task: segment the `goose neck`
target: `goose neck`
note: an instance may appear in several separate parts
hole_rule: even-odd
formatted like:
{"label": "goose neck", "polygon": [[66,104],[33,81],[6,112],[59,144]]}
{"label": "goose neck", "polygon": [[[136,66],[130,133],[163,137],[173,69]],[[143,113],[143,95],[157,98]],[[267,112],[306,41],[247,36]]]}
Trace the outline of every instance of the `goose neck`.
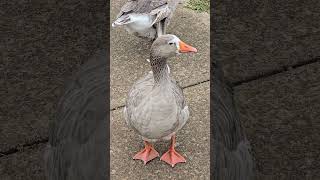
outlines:
{"label": "goose neck", "polygon": [[151,54],[150,62],[153,73],[155,84],[160,84],[162,82],[167,82],[169,79],[169,74],[167,66],[167,59],[163,57],[156,56],[152,56]]}

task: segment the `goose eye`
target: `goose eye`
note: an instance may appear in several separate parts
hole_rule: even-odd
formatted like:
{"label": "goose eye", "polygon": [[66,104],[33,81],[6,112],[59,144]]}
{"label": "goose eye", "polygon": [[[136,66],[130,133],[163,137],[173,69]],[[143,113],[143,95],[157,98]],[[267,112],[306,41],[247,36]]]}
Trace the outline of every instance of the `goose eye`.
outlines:
{"label": "goose eye", "polygon": [[175,43],[171,42],[170,41],[169,45],[173,45]]}

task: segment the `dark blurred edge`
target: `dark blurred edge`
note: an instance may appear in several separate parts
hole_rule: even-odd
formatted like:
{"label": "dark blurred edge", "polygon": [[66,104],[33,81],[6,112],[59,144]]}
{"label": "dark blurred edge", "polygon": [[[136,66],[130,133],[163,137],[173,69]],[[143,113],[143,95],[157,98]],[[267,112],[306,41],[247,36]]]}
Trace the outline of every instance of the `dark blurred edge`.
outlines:
{"label": "dark blurred edge", "polygon": [[109,175],[109,117],[110,111],[108,111],[110,106],[108,101],[109,87],[109,77],[106,71],[109,63],[106,49],[101,50],[97,50],[88,61],[81,66],[79,71],[74,74],[66,83],[64,92],[58,103],[57,110],[50,123],[49,130],[49,142],[44,156],[46,173],[50,180],[63,179],[95,179],[100,180],[108,179]]}
{"label": "dark blurred edge", "polygon": [[[103,175],[104,179],[109,179],[110,174],[109,173],[110,162],[109,149],[110,144],[109,140],[109,136],[110,129],[109,125],[110,119],[109,115],[110,103],[110,84],[110,80],[109,76],[110,72],[110,52],[109,47],[110,41],[109,34],[110,1],[102,0],[98,0],[106,5],[105,10],[105,24],[106,30],[104,34],[103,34],[105,38],[104,43],[105,41],[105,48],[97,47],[96,51],[92,52],[92,57],[99,56],[103,58],[99,58],[105,61],[97,64],[105,67],[104,76],[96,76],[102,79],[96,79],[97,81],[104,82],[101,88],[104,93],[99,100],[94,104],[100,108],[98,109],[105,109],[105,123],[99,128],[104,127],[103,131],[105,132],[101,138],[105,140],[104,145],[105,146],[104,151],[98,154],[92,154],[92,155],[104,160],[101,164],[102,166],[101,168],[105,170],[105,174]],[[90,64],[90,60],[80,67],[80,70],[76,69],[72,70],[72,77],[66,79],[64,89],[68,89],[68,87],[78,79],[79,72],[83,71],[84,69],[88,68],[88,64]],[[25,46],[32,46],[36,48],[46,48],[48,42],[46,38],[39,40],[39,44],[41,43],[46,44],[45,46],[35,44],[25,44]],[[63,2],[59,2],[53,1],[51,2],[47,1],[43,2],[34,1],[30,1],[30,5],[35,2],[35,4],[41,3],[44,4],[48,3],[48,7],[53,3],[59,3],[63,4]],[[56,110],[55,114],[47,114],[53,122],[57,116],[58,107]],[[45,139],[38,143],[44,143],[48,140],[50,142],[54,143],[55,139],[49,136],[49,139]],[[1,34],[1,28],[0,31],[0,38],[1,44],[0,46],[4,47],[2,43],[5,42],[2,38],[4,38]],[[5,5],[10,1],[4,0],[6,1],[2,1],[1,5]],[[18,150],[14,150],[8,154],[18,152]],[[20,40],[25,37],[15,37]],[[75,16],[71,17],[76,19],[80,17]],[[51,29],[48,29],[48,36],[50,33]],[[25,179],[30,179],[30,177],[25,176]],[[99,149],[101,146],[101,144],[97,144]],[[16,10],[18,14],[19,12],[18,7]],[[99,116],[102,114],[96,114],[95,116]],[[15,55],[18,57],[21,55],[17,54]],[[60,101],[63,101],[63,98],[60,98]],[[41,55],[37,55],[37,57],[41,57]],[[90,86],[90,82],[88,82],[88,86]],[[0,62],[3,63],[3,58]],[[40,54],[43,52],[39,50]],[[5,6],[0,8],[6,8]],[[100,34],[96,36],[102,36]],[[1,24],[0,28],[3,26]],[[17,178],[14,174],[13,176]],[[21,2],[22,5],[24,2]],[[80,40],[82,37],[79,37]],[[49,55],[51,52],[48,52]],[[1,54],[4,52],[0,52]],[[1,55],[0,58],[3,56]],[[90,46],[90,44],[87,45]],[[78,56],[81,57],[81,55]]]}
{"label": "dark blurred edge", "polygon": [[210,1],[210,55],[210,114],[210,179],[219,180],[250,180],[254,179],[254,159],[252,156],[250,143],[247,139],[243,128],[240,121],[239,116],[234,103],[232,83],[227,80],[224,76],[222,64],[215,56],[216,52],[219,51],[219,45],[216,40],[225,34],[219,32],[219,20],[215,14],[215,9],[218,5],[217,1]]}
{"label": "dark blurred edge", "polygon": [[[96,167],[95,176],[94,171],[82,173],[92,177],[97,180],[101,180],[110,179],[110,122],[110,43],[109,23],[110,15],[110,1],[105,1],[105,24],[106,28],[105,35],[105,48],[99,48],[91,54],[89,60],[85,60],[85,63],[81,65],[79,69],[74,71],[71,77],[67,78],[62,96],[59,100],[57,110],[51,119],[49,126],[49,134],[56,134],[58,133],[53,131],[61,131],[62,127],[55,126],[55,121],[64,119],[59,116],[65,116],[68,110],[66,106],[74,105],[76,107],[71,110],[79,112],[72,112],[75,114],[81,114],[86,113],[83,118],[89,122],[94,120],[98,121],[103,119],[105,123],[97,123],[94,129],[88,129],[82,124],[81,124],[83,132],[79,130],[77,133],[88,133],[88,131],[99,131],[95,139],[94,147],[89,147],[96,153],[91,153],[92,158],[87,157],[87,159],[95,159],[96,164],[83,164],[87,167]],[[74,87],[78,87],[79,89],[86,90],[80,93],[88,93],[89,96],[84,98],[80,97],[80,99],[84,99],[85,103],[84,106],[79,105],[75,98],[71,98],[70,91],[74,91]],[[60,137],[49,137],[49,143],[54,144],[58,143]],[[86,170],[78,168],[75,172],[87,171]],[[91,76],[97,79],[91,79],[84,76]],[[89,95],[90,90],[94,92]],[[87,179],[82,175],[78,175],[81,177]],[[74,175],[71,179],[78,176]],[[73,104],[70,104],[70,100]],[[92,87],[96,85],[99,86]]]}

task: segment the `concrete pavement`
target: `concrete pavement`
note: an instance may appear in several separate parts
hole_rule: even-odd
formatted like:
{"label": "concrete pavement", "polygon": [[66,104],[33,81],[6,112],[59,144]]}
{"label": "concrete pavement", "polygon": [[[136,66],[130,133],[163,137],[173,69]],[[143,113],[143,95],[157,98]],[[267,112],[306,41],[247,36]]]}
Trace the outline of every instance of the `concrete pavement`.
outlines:
{"label": "concrete pavement", "polygon": [[268,77],[249,82],[235,87],[235,94],[236,104],[239,109],[240,117],[246,132],[248,139],[252,146],[253,155],[256,161],[257,174],[257,178],[262,180],[267,179],[319,179],[319,165],[320,167],[319,159],[320,155],[319,150],[319,141],[320,137],[319,130],[320,126],[319,122],[320,112],[320,81],[320,62],[310,64]]}
{"label": "concrete pavement", "polygon": [[78,0],[70,2],[64,2],[24,1],[14,0],[1,3],[1,12],[7,15],[3,17],[3,27],[1,31],[1,39],[4,41],[0,47],[2,61],[0,67],[1,74],[0,79],[0,97],[1,101],[6,103],[0,103],[1,114],[0,117],[0,152],[4,152],[9,151],[23,145],[41,141],[47,138],[48,128],[47,128],[50,117],[53,113],[58,99],[62,93],[65,81],[74,72],[76,72],[80,65],[86,61],[95,50],[105,48],[106,44],[105,32],[107,31],[105,23],[105,1],[98,1]]}
{"label": "concrete pavement", "polygon": [[223,61],[226,75],[232,82],[237,82],[265,75],[275,71],[280,71],[291,66],[302,63],[307,63],[312,59],[320,55],[320,20],[318,12],[320,1],[295,1],[290,3],[283,1],[275,1],[271,2],[266,0],[253,2],[251,1],[232,1],[216,0],[211,4],[214,8],[213,14],[214,44],[214,58]]}
{"label": "concrete pavement", "polygon": [[43,180],[45,179],[44,170],[43,156],[45,145],[46,144],[40,144],[22,149],[18,152],[2,157],[1,156],[0,165],[0,179],[3,180]]}

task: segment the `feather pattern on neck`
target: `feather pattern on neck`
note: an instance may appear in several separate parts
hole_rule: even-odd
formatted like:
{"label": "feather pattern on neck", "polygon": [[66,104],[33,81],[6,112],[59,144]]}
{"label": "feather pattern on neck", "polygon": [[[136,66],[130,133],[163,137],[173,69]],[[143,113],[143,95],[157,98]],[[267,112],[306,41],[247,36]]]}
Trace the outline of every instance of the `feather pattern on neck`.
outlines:
{"label": "feather pattern on neck", "polygon": [[163,57],[151,55],[150,62],[153,73],[155,85],[159,85],[161,83],[165,82],[170,81],[170,78],[167,65],[167,59]]}

